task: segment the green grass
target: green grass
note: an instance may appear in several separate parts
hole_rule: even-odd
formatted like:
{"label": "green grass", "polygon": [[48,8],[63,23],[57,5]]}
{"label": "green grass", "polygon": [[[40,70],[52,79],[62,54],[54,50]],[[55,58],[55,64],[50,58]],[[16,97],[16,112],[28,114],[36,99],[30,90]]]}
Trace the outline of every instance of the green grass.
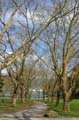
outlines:
{"label": "green grass", "polygon": [[6,98],[4,99],[0,97],[0,114],[12,113],[26,109],[30,108],[33,102],[34,101],[28,100],[30,101],[25,101],[27,102],[23,104],[19,101],[17,101],[17,104],[15,108],[14,106],[13,108],[12,103],[10,98]]}
{"label": "green grass", "polygon": [[63,105],[62,99],[60,102],[58,106],[56,107],[54,103],[51,103],[47,101],[46,102],[48,105],[50,110],[52,110],[57,111],[60,115],[65,116],[75,117],[79,117],[79,100],[77,99],[75,99],[71,101],[71,106],[70,104],[71,108],[71,111],[66,113],[65,111],[64,113],[63,109],[62,111]]}

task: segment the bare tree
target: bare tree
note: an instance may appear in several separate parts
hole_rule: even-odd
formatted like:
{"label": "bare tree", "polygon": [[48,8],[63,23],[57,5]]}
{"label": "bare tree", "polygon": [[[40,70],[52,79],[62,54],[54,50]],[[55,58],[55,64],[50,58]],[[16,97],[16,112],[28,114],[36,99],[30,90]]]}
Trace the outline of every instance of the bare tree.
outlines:
{"label": "bare tree", "polygon": [[[77,56],[79,55],[79,39],[78,41],[79,36],[78,31],[79,24],[78,17],[79,19],[78,11],[79,13],[78,8],[79,7],[77,1],[74,6],[74,10],[68,15],[66,15],[63,17],[54,21],[56,22],[51,26],[53,27],[49,27],[46,32],[47,40],[47,42],[43,37],[43,42],[44,40],[45,42],[49,47],[50,52],[51,54],[51,58],[53,63],[53,67],[52,67],[54,72],[57,77],[57,83],[60,90],[63,91],[64,103],[64,110],[65,112],[69,112],[70,110],[70,99],[74,89],[75,85],[75,83],[73,79],[71,77],[70,81],[72,82],[69,82],[68,76],[70,76],[70,72],[72,72],[73,68],[77,63],[78,61],[79,63],[79,60]],[[61,13],[62,14],[63,10]],[[41,39],[42,41],[42,38],[40,38]],[[73,75],[74,77],[74,74]]]}
{"label": "bare tree", "polygon": [[[68,112],[69,110],[70,112],[70,98],[75,87],[74,81],[71,79],[69,80],[73,82],[67,82],[69,81],[68,77],[72,71],[73,67],[77,64],[73,62],[79,62],[78,56],[79,54],[79,42],[78,40],[79,36],[78,31],[79,23],[78,19],[79,17],[78,12],[79,14],[79,3],[76,1],[74,1],[72,5],[66,0],[64,1],[60,1],[56,2],[55,7],[54,5],[52,10],[51,8],[51,14],[47,12],[47,14],[46,15],[42,13],[41,16],[41,20],[39,16],[38,18],[39,14],[36,16],[35,17],[37,17],[38,21],[33,21],[35,20],[34,17],[35,14],[34,13],[39,13],[35,10],[37,10],[37,8],[36,6],[34,10],[27,7],[27,6],[21,8],[25,1],[20,5],[14,0],[13,1],[13,2],[15,5],[16,6],[14,10],[6,24],[1,20],[1,21],[4,26],[1,33],[1,36],[2,38],[5,32],[10,33],[10,32],[8,29],[8,28],[11,24],[13,20],[13,18],[18,9],[19,9],[20,14],[22,14],[24,20],[25,18],[26,23],[22,23],[22,21],[18,20],[18,24],[19,24],[22,31],[22,28],[25,29],[24,34],[24,36],[20,31],[19,35],[19,39],[23,40],[22,41],[20,45],[15,49],[13,49],[10,40],[9,43],[11,47],[12,53],[6,56],[1,54],[2,59],[3,57],[3,62],[1,62],[0,69],[1,70],[7,67],[13,63],[16,67],[16,71],[18,67],[16,63],[18,59],[22,56],[22,59],[20,71],[16,72],[19,73],[16,77],[20,82],[21,84],[21,88],[22,92],[24,90],[23,79],[23,71],[26,58],[28,53],[29,53],[30,49],[35,43],[35,42],[39,40],[44,41],[49,48],[48,51],[49,51],[51,55],[50,55],[52,63],[52,69],[54,72],[56,76],[57,82],[56,82],[60,90],[63,91],[64,107],[64,111]],[[33,27],[31,28],[29,24],[29,20],[27,16],[29,10],[31,21]],[[1,42],[2,43],[0,44],[5,46],[4,55],[6,52],[6,45]],[[17,84],[15,80],[16,86],[15,84],[16,88],[14,89],[17,89]],[[37,22],[39,23],[35,25],[35,22]],[[9,35],[8,33],[8,38],[10,38]],[[31,13],[32,10],[33,10],[33,13]],[[23,94],[22,98],[24,96]]]}
{"label": "bare tree", "polygon": [[[4,26],[0,34],[0,35],[2,39],[4,35],[7,30],[13,21],[13,19],[16,13],[22,6],[25,2],[24,0],[22,3],[17,5],[17,8],[16,6],[12,13],[6,24]],[[15,0],[12,1],[14,2]]]}
{"label": "bare tree", "polygon": [[[24,49],[27,49],[27,51],[32,44],[41,34],[41,32],[42,34],[44,30],[52,23],[59,18],[61,18],[70,13],[73,11],[73,8],[69,9],[66,11],[65,11],[61,14],[60,14],[62,10],[63,12],[64,6],[66,4],[63,4],[60,6],[61,5],[57,6],[59,5],[55,6],[55,8],[51,11],[55,14],[48,16],[50,17],[46,19],[46,23],[45,21],[42,23],[38,25],[40,26],[34,34],[33,33],[30,40],[30,37],[28,41],[27,41],[18,48],[17,49],[17,50],[13,52],[13,54],[7,56],[5,62],[4,60],[3,64],[0,65],[0,69],[2,69],[8,66],[16,59],[17,59],[17,57],[23,53]],[[6,26],[7,26],[6,28],[6,29],[1,30],[4,31],[1,33],[5,33],[8,28],[8,26],[7,24],[8,24],[8,23],[5,25],[4,24],[4,29],[5,27]],[[25,17],[25,15],[23,11],[20,13],[24,14]],[[13,19],[14,14],[13,14],[11,19]],[[18,6],[16,3],[16,8],[17,10],[17,6]],[[56,11],[58,12],[55,12]]]}

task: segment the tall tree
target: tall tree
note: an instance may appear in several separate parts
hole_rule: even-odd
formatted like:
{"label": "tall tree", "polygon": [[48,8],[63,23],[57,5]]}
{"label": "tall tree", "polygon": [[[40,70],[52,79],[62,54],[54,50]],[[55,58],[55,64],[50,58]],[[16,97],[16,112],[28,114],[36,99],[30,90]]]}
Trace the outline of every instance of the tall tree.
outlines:
{"label": "tall tree", "polygon": [[[79,57],[78,59],[79,53],[79,35],[78,31],[79,23],[78,17],[79,19],[79,6],[78,1],[74,1],[72,7],[73,5],[73,12],[72,10],[69,14],[65,14],[65,16],[63,16],[57,19],[55,19],[54,23],[46,29],[46,31],[43,38],[41,35],[40,40],[46,43],[48,51],[50,51],[50,55],[52,63],[52,67],[51,67],[55,74],[56,78],[56,85],[57,85],[59,90],[62,91],[63,91],[64,110],[65,112],[69,112],[70,110],[70,99],[72,94],[75,87],[75,83],[73,78],[69,79],[70,74],[73,70],[73,66],[74,68],[79,62]],[[64,5],[65,5],[63,10],[61,12],[61,8],[62,4],[60,1],[59,11],[60,9],[60,17],[63,13],[63,12],[67,10],[71,5],[68,6],[69,1],[66,1]],[[73,74],[74,75],[75,75],[74,71]],[[49,50],[48,48],[49,46]]]}

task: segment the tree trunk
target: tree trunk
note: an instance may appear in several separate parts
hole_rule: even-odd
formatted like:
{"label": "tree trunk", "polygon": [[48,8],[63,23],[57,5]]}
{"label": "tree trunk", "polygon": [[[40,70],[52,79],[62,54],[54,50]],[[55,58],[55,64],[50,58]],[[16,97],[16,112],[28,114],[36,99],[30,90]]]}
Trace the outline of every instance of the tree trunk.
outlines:
{"label": "tree trunk", "polygon": [[54,99],[54,97],[52,93],[51,99],[51,103],[53,103]]}
{"label": "tree trunk", "polygon": [[70,112],[70,99],[72,91],[71,90],[73,89],[70,88],[69,90],[68,85],[69,85],[67,75],[67,67],[66,69],[67,64],[65,63],[67,63],[65,58],[63,66],[63,77],[62,78],[63,82],[63,86],[64,98],[64,105],[63,105],[65,113],[66,112]]}
{"label": "tree trunk", "polygon": [[13,97],[12,103],[15,108],[16,104],[17,96],[14,92]]}
{"label": "tree trunk", "polygon": [[55,106],[58,106],[59,105],[60,97],[60,93],[59,92],[61,91],[57,91],[56,101]]}
{"label": "tree trunk", "polygon": [[17,92],[18,86],[14,85],[14,89],[13,94],[12,103],[14,107],[16,106],[17,94]]}
{"label": "tree trunk", "polygon": [[43,91],[42,95],[43,93],[43,102],[45,99],[45,92]]}
{"label": "tree trunk", "polygon": [[21,102],[24,103],[25,103],[25,90],[24,83],[22,82],[20,87],[20,91],[21,93],[20,94],[21,98]]}
{"label": "tree trunk", "polygon": [[66,112],[70,112],[70,97],[69,93],[67,93],[65,94],[64,103],[64,111]]}

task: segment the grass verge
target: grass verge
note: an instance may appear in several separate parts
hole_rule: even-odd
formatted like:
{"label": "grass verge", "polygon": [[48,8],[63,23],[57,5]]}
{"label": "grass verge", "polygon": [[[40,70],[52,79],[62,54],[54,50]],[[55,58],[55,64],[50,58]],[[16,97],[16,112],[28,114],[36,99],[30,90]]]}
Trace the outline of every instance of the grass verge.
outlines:
{"label": "grass verge", "polygon": [[72,100],[70,105],[71,107],[71,111],[69,112],[65,112],[62,110],[63,106],[63,104],[62,99],[60,102],[58,106],[56,107],[54,103],[50,103],[50,102],[46,100],[45,102],[48,104],[49,108],[49,110],[53,110],[57,112],[61,115],[63,116],[67,116],[68,118],[68,116],[73,117],[79,117],[79,100],[77,99],[73,99],[75,100]]}
{"label": "grass verge", "polygon": [[17,103],[16,107],[13,107],[12,104],[11,99],[9,98],[2,99],[1,97],[0,102],[0,114],[14,113],[15,112],[23,110],[28,109],[32,106],[33,102],[34,101],[30,100],[26,101],[27,102],[23,104],[19,101],[17,101]]}

